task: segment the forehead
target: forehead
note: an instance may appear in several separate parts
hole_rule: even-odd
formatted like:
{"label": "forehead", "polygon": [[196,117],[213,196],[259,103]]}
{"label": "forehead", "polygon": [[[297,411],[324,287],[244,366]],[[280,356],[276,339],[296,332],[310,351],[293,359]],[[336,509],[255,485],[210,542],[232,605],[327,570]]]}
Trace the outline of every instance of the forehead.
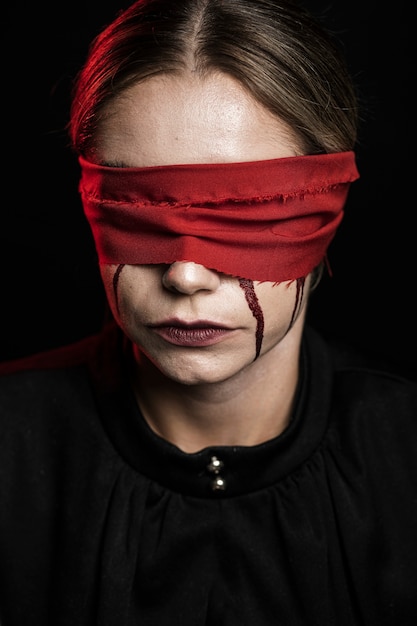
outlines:
{"label": "forehead", "polygon": [[179,75],[161,75],[153,77],[130,87],[106,106],[98,131],[97,142],[97,156],[100,161],[121,165],[141,167],[190,163],[215,163],[260,160],[294,156],[301,153],[293,132],[286,124],[263,107],[234,79],[224,74],[218,73],[202,77],[188,73]]}

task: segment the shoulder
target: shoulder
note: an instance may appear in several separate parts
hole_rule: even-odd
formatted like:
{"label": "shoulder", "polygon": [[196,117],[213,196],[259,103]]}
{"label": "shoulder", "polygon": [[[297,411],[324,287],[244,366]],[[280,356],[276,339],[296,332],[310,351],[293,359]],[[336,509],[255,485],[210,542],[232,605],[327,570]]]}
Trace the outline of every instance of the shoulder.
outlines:
{"label": "shoulder", "polygon": [[404,450],[409,449],[411,454],[417,459],[414,448],[417,437],[417,381],[381,366],[367,356],[327,342],[313,330],[309,329],[307,337],[310,378],[310,404],[314,405],[316,415],[320,408],[327,414],[329,433],[336,434],[350,447],[374,446],[378,440],[385,443],[390,449],[398,443]]}
{"label": "shoulder", "polygon": [[62,445],[65,441],[72,442],[78,430],[80,437],[95,429],[96,415],[92,390],[89,383],[88,370],[85,364],[71,364],[55,366],[48,359],[43,366],[31,367],[26,366],[0,376],[0,442],[2,459],[0,466],[7,466],[8,458],[31,458],[36,451],[51,457],[53,450]]}
{"label": "shoulder", "polygon": [[338,427],[342,435],[348,435],[355,445],[364,448],[366,444],[375,451],[379,448],[391,455],[397,446],[399,454],[405,456],[408,450],[409,459],[417,460],[415,452],[415,443],[417,439],[417,384],[411,380],[393,373],[357,366],[336,370],[333,389],[333,415],[337,421]]}
{"label": "shoulder", "polygon": [[88,377],[86,366],[81,364],[73,365],[55,367],[50,365],[41,366],[34,368],[28,366],[0,376],[0,408],[3,424],[9,413],[15,422],[20,414],[34,420],[38,414],[45,415],[45,410],[49,409],[64,412],[65,407],[73,406],[79,402],[84,387],[84,395],[86,394]]}
{"label": "shoulder", "polygon": [[336,359],[334,370],[334,386],[333,391],[339,410],[343,411],[344,407],[351,412],[357,415],[367,415],[369,420],[373,417],[377,419],[387,418],[391,423],[395,416],[408,420],[417,427],[417,381],[410,378],[400,373],[386,369],[366,360],[339,361]]}
{"label": "shoulder", "polygon": [[2,363],[0,367],[0,409],[4,418],[8,411],[13,412],[15,419],[20,411],[33,415],[45,409],[47,405],[59,405],[59,399],[65,397],[70,403],[76,400],[75,390],[81,387],[86,378],[86,368],[94,342],[90,339],[70,346],[63,347],[11,361]]}
{"label": "shoulder", "polygon": [[0,384],[6,380],[2,377],[8,377],[6,384],[13,380],[13,374],[17,374],[17,378],[24,379],[23,372],[32,373],[36,371],[51,371],[74,366],[85,363],[89,356],[96,348],[99,341],[101,341],[102,334],[89,336],[74,343],[11,360],[0,362]]}
{"label": "shoulder", "polygon": [[[39,503],[46,494],[54,493],[60,481],[70,480],[76,475],[80,481],[87,481],[87,472],[99,474],[120,461],[103,425],[103,403],[107,397],[103,389],[107,389],[107,377],[102,377],[102,370],[113,373],[117,368],[106,365],[103,355],[108,349],[109,337],[105,332],[99,340],[95,337],[78,344],[12,363],[10,368],[4,368],[0,380],[0,500],[13,502],[16,485],[20,485],[22,497],[32,498],[34,493],[39,493]],[[109,359],[114,364],[118,358]],[[119,394],[119,388],[115,388],[114,393]],[[49,501],[52,507],[52,495]]]}
{"label": "shoulder", "polygon": [[[105,368],[106,360],[100,357],[113,342],[115,330],[106,329],[101,333],[84,339],[71,345],[0,364],[0,413],[1,417],[0,432],[8,429],[15,434],[21,429],[27,432],[35,426],[38,433],[59,423],[61,429],[66,424],[88,424],[87,417],[95,414],[95,398],[98,380],[103,377],[102,372]],[[109,377],[113,376],[106,371]]]}
{"label": "shoulder", "polygon": [[361,480],[371,480],[374,485],[374,493],[379,493],[379,484],[388,492],[393,489],[392,502],[400,492],[411,493],[415,487],[415,478],[417,474],[417,457],[416,452],[417,430],[417,382],[400,374],[379,367],[365,359],[342,361],[336,360],[333,377],[331,409],[327,439],[333,451],[337,450],[341,464],[348,475],[352,466],[360,469]]}
{"label": "shoulder", "polygon": [[308,327],[306,331],[306,338],[307,354],[310,370],[319,368],[323,373],[322,377],[312,375],[316,383],[320,381],[330,392],[338,408],[352,408],[360,413],[364,411],[374,413],[380,413],[394,407],[399,411],[413,412],[413,416],[417,417],[415,412],[417,399],[417,381],[369,355],[345,345],[326,340],[312,328]]}

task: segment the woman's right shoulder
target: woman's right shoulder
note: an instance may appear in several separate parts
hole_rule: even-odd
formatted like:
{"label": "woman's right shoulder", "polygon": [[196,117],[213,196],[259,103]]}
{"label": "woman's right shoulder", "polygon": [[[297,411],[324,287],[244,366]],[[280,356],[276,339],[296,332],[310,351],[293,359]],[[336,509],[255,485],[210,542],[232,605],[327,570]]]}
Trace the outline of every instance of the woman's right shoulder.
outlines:
{"label": "woman's right shoulder", "polygon": [[0,378],[1,384],[10,384],[14,378],[22,381],[30,377],[30,375],[36,372],[42,372],[53,371],[64,368],[72,367],[75,365],[80,364],[87,359],[97,341],[96,335],[94,335],[68,345],[58,347],[21,357],[0,362]]}
{"label": "woman's right shoulder", "polygon": [[41,360],[38,354],[36,359],[21,359],[2,365],[0,373],[0,432],[5,432],[11,429],[15,433],[35,428],[41,429],[53,420],[58,420],[68,412],[75,413],[91,394],[89,383],[88,369],[84,364],[67,361],[65,365],[51,358],[47,358],[45,354]]}
{"label": "woman's right shoulder", "polygon": [[0,415],[3,426],[10,415],[12,419],[33,420],[36,415],[40,420],[52,413],[57,414],[72,406],[86,402],[93,392],[91,384],[92,377],[95,373],[94,369],[100,360],[100,351],[109,341],[109,332],[106,328],[100,333],[83,338],[71,344],[24,357],[0,363]]}

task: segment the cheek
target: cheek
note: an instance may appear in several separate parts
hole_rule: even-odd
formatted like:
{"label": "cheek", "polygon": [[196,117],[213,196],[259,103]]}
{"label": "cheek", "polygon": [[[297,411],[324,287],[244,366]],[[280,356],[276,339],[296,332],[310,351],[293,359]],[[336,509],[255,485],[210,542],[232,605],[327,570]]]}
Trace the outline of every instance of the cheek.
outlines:
{"label": "cheek", "polygon": [[146,320],[150,301],[156,306],[158,302],[159,286],[161,282],[161,271],[158,266],[136,265],[119,265],[105,265],[101,267],[101,274],[108,301],[114,315],[122,324],[134,323],[134,320]]}
{"label": "cheek", "polygon": [[294,281],[276,284],[266,283],[260,283],[256,285],[256,290],[259,302],[263,312],[264,318],[265,336],[277,335],[282,336],[286,334],[297,320],[301,312],[304,310],[307,299],[307,290],[308,282],[304,279],[300,279]]}
{"label": "cheek", "polygon": [[100,270],[101,276],[106,293],[108,301],[114,313],[117,313],[119,308],[119,286],[120,276],[124,268],[124,264],[116,265],[106,265],[100,265]]}
{"label": "cheek", "polygon": [[[133,301],[135,297],[133,286],[135,282],[132,272],[135,268],[122,264],[117,265],[105,265],[100,268],[102,278],[109,304],[115,318],[120,322],[122,318],[129,317],[129,312],[133,307]],[[141,280],[137,280],[135,284],[141,284]]]}

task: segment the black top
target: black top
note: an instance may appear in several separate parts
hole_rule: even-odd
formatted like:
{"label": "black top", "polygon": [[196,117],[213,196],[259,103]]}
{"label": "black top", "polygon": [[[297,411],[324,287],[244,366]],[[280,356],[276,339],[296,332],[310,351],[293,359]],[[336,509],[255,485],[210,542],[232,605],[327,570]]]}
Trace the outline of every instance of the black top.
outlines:
{"label": "black top", "polygon": [[0,379],[0,626],[415,626],[417,622],[417,386],[411,381],[358,366],[342,365],[315,332],[306,328],[302,349],[301,376],[293,418],[287,430],[277,438],[255,447],[211,447],[189,455],[152,433],[141,415],[125,374],[126,347],[118,329],[110,326],[104,333],[69,348],[26,360]]}

